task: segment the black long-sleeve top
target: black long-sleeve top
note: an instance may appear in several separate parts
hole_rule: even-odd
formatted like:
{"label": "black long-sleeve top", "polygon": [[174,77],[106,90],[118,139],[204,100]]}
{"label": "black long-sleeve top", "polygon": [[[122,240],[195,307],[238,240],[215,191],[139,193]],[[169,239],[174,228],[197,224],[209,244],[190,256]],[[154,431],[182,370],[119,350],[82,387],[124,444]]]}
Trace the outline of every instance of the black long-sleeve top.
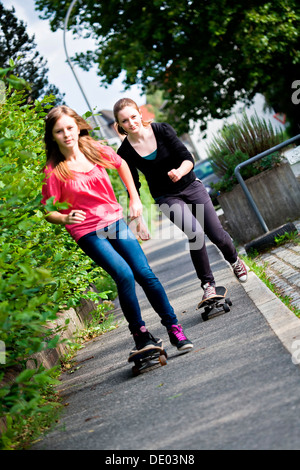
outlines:
{"label": "black long-sleeve top", "polygon": [[144,174],[148,183],[151,194],[155,200],[162,196],[172,195],[185,189],[189,184],[195,180],[196,176],[192,170],[181,178],[178,182],[172,182],[167,173],[171,170],[179,168],[184,160],[190,160],[194,165],[194,160],[192,155],[178,137],[174,129],[168,123],[151,123],[157,143],[157,155],[155,160],[148,160],[140,156],[131,145],[126,137],[117,152],[127,163],[131,171],[137,189],[139,192],[140,185],[138,169]]}

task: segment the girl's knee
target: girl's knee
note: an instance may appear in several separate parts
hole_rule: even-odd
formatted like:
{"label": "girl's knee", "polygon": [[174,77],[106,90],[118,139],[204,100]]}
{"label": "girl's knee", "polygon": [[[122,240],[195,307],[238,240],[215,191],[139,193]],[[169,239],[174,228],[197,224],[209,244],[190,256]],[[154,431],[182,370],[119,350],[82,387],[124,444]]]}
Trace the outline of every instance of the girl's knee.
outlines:
{"label": "girl's knee", "polygon": [[221,248],[221,247],[225,247],[232,244],[232,241],[228,233],[223,229],[215,233],[210,237],[209,237],[212,242],[213,243],[217,246]]}
{"label": "girl's knee", "polygon": [[189,249],[192,250],[201,250],[205,245],[205,235],[203,231],[202,230],[198,230],[194,233],[191,233],[189,236]]}
{"label": "girl's knee", "polygon": [[117,285],[118,286],[122,287],[122,289],[126,288],[130,288],[134,287],[135,283],[135,280],[133,272],[129,269],[122,269],[124,270],[118,272],[114,279]]}
{"label": "girl's knee", "polygon": [[149,266],[147,268],[146,266],[138,272],[135,277],[136,277],[136,281],[142,286],[153,285],[158,282],[158,279]]}

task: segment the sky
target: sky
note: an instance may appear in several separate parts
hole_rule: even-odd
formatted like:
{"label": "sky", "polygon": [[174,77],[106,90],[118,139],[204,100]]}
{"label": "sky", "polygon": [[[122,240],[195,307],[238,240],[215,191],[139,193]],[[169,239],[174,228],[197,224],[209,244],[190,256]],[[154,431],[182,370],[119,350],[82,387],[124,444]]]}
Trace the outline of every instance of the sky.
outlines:
{"label": "sky", "polygon": [[[63,30],[53,33],[50,29],[49,21],[39,19],[39,12],[35,11],[35,4],[34,0],[1,0],[5,8],[9,9],[13,6],[15,9],[15,14],[18,19],[23,21],[27,26],[26,30],[30,37],[35,35],[36,49],[43,58],[47,60],[47,66],[49,70],[48,77],[49,82],[57,87],[61,93],[65,93],[64,99],[67,105],[74,109],[81,115],[88,111],[88,106],[83,96],[67,61],[63,43]],[[139,106],[145,104],[146,100],[144,95],[141,95],[139,88],[135,86],[124,92],[124,86],[121,78],[116,79],[107,89],[100,85],[100,80],[96,72],[96,67],[87,72],[83,71],[79,67],[75,67],[75,71],[85,95],[87,96],[88,101],[93,109],[102,110],[107,109],[112,110],[114,103],[121,98],[127,96],[136,101]],[[68,55],[72,57],[75,53],[95,48],[92,40],[88,39],[75,39],[70,31],[66,35],[66,43]]]}

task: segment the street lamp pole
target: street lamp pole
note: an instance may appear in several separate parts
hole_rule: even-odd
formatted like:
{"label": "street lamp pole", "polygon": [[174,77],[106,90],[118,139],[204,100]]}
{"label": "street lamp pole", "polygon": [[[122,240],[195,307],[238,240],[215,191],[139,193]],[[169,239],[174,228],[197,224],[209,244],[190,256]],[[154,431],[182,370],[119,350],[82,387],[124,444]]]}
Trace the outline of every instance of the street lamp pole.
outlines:
{"label": "street lamp pole", "polygon": [[68,24],[69,19],[71,14],[71,12],[77,0],[73,0],[71,4],[70,5],[65,18],[64,25],[63,40],[65,53],[66,55],[67,61],[72,71],[76,81],[84,98],[89,110],[92,114],[92,117],[94,121],[95,125],[95,127],[99,127],[99,130],[101,137],[104,137],[101,131],[100,123],[99,122],[96,117],[93,113],[92,108],[85,93],[77,75],[74,68],[72,63],[68,54],[66,43],[66,35]]}

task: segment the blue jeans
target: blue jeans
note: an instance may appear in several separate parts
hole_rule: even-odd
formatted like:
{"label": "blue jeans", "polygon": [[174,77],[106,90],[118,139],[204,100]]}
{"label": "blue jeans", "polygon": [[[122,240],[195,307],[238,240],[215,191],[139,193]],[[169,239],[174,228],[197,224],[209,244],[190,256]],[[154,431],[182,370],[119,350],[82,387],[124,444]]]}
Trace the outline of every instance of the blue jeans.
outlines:
{"label": "blue jeans", "polygon": [[179,323],[163,287],[158,279],[151,270],[146,257],[136,238],[123,219],[121,219],[105,228],[85,235],[78,240],[78,244],[85,253],[108,273],[113,278],[116,283],[121,307],[128,324],[131,333],[135,333],[141,326],[145,326],[136,294],[135,285],[135,280],[139,283],[143,289],[150,303],[161,319],[161,323],[168,329],[173,325]]}

